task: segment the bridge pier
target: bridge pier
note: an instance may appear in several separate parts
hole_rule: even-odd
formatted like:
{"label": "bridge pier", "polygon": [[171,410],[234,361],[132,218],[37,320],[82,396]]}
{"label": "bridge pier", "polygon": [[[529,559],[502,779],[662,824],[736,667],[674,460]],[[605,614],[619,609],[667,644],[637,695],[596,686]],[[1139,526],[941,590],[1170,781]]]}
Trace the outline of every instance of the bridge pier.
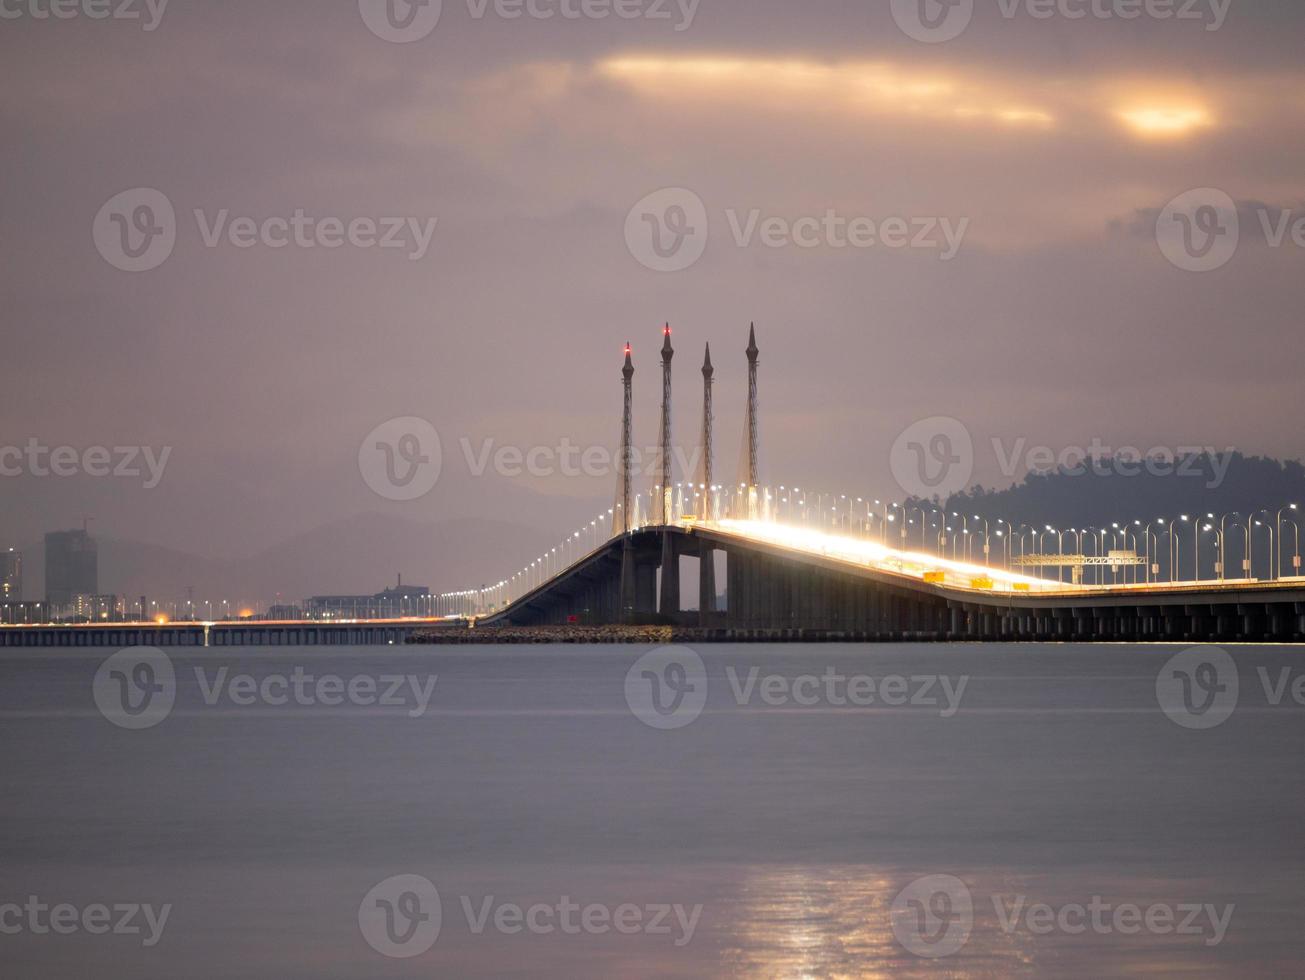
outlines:
{"label": "bridge pier", "polygon": [[714,625],[716,609],[715,550],[707,540],[701,538],[698,543],[699,565],[699,625],[703,627]]}
{"label": "bridge pier", "polygon": [[661,556],[659,564],[661,572],[659,612],[663,618],[674,621],[678,618],[680,611],[679,549],[676,542],[680,536],[670,531],[664,531],[661,536]]}

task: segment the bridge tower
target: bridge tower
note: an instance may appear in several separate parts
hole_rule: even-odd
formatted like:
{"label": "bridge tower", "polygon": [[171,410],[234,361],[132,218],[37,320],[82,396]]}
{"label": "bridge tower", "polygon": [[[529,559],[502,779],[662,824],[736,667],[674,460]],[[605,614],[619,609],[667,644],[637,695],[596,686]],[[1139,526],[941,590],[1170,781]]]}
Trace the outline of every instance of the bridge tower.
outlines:
{"label": "bridge tower", "polygon": [[750,327],[749,343],[746,353],[748,360],[748,399],[745,430],[746,448],[746,458],[744,478],[747,495],[747,515],[751,520],[757,517],[757,496],[760,483],[759,460],[758,374],[759,349],[757,345],[755,333],[755,322]]}
{"label": "bridge tower", "polygon": [[[712,505],[714,481],[713,464],[713,393],[714,371],[710,356],[710,346],[708,342],[702,372],[704,380],[704,394],[702,432],[702,456],[698,491],[702,494],[701,519],[711,520],[717,517]],[[714,550],[704,538],[699,544],[699,609],[700,625],[708,626],[716,609],[715,561]]]}
{"label": "bridge tower", "polygon": [[654,511],[655,523],[659,525],[669,524],[672,513],[672,465],[673,459],[671,446],[672,436],[672,363],[674,352],[671,342],[671,329],[668,323],[664,330],[664,341],[661,358],[663,379],[663,392],[660,439],[660,478]]}
{"label": "bridge tower", "polygon": [[[658,491],[657,523],[662,526],[669,525],[674,518],[672,472],[672,363],[674,352],[671,341],[671,329],[668,323],[664,330],[664,342],[662,351],[663,391],[661,433],[661,479]],[[662,541],[660,600],[659,610],[664,617],[678,614],[680,597],[677,553],[673,533],[664,530]]]}
{"label": "bridge tower", "polygon": [[613,518],[612,535],[627,534],[632,529],[634,517],[631,510],[632,496],[632,380],[635,370],[632,361],[632,348],[628,342],[625,347],[625,361],[623,371],[623,411],[621,445],[618,463],[618,484]]}
{"label": "bridge tower", "polygon": [[625,349],[625,361],[623,371],[623,406],[622,435],[618,475],[619,481],[613,524],[613,535],[620,534],[623,538],[619,592],[620,620],[624,622],[631,621],[635,611],[636,601],[636,571],[633,551],[629,532],[633,529],[634,517],[632,510],[632,380],[635,370],[632,361],[632,346],[627,342]]}
{"label": "bridge tower", "polygon": [[714,369],[710,356],[710,346],[708,342],[706,349],[704,364],[702,370],[704,381],[703,412],[701,446],[702,455],[698,470],[698,488],[702,495],[702,504],[698,511],[703,519],[711,519],[715,516],[711,505],[712,489],[714,485],[713,432],[714,419],[713,404]]}

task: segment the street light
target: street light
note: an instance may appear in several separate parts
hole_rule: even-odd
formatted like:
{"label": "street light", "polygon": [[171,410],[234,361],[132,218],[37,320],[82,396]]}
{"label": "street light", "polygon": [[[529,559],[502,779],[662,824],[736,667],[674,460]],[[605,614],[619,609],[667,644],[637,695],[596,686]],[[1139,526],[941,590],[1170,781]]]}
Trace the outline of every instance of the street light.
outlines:
{"label": "street light", "polygon": [[990,566],[990,529],[988,520],[980,515],[974,515],[975,521],[982,521],[984,526],[984,547],[983,547],[985,562],[985,566]]}
{"label": "street light", "polygon": [[[1282,579],[1282,551],[1283,545],[1282,522],[1282,514],[1288,510],[1297,511],[1299,506],[1293,503],[1279,510],[1276,521],[1278,545],[1277,564],[1277,575],[1278,579]],[[1297,555],[1295,559],[1294,569],[1299,570],[1299,556]],[[1299,549],[1299,529],[1297,526],[1297,552]]]}
{"label": "street light", "polygon": [[[1240,512],[1233,512],[1221,516],[1219,524],[1221,549],[1219,568],[1219,580],[1222,581],[1226,580],[1226,563],[1227,559],[1226,536],[1226,522],[1229,517],[1241,517]],[[1239,523],[1235,522],[1239,527]]]}

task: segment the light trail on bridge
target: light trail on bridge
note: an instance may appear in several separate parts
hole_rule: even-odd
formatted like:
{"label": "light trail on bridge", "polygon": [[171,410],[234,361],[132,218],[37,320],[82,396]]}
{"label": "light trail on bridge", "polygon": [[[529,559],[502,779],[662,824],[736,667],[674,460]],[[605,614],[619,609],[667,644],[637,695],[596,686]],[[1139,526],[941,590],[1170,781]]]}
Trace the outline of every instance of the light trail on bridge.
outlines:
{"label": "light trail on bridge", "polygon": [[685,527],[698,527],[811,554],[838,559],[877,570],[910,577],[923,582],[984,591],[1059,592],[1084,590],[1083,586],[1071,586],[986,566],[962,562],[927,553],[895,549],[871,540],[770,521],[739,519],[704,521],[690,519],[682,522]]}

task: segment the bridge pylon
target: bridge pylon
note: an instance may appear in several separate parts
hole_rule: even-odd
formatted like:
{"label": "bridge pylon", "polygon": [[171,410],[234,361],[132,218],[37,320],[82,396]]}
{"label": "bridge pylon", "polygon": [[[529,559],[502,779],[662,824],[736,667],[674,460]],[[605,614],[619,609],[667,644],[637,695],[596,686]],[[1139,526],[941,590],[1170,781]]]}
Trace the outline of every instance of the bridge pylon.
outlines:
{"label": "bridge pylon", "polygon": [[[673,500],[672,409],[672,363],[674,352],[671,341],[671,329],[668,323],[664,330],[664,341],[662,350],[663,390],[661,433],[661,481],[658,490],[657,523],[662,526],[670,525],[675,517]],[[679,612],[680,593],[678,569],[678,553],[673,534],[664,531],[662,538],[660,597],[659,612],[664,616],[673,616]]]}
{"label": "bridge pylon", "polygon": [[[701,457],[697,490],[701,495],[701,503],[697,511],[703,520],[712,520],[716,518],[713,505],[714,495],[713,452],[713,393],[714,371],[710,356],[710,347],[707,343],[703,368],[704,388]],[[707,626],[716,610],[715,551],[704,537],[699,542],[699,603],[700,625]]]}
{"label": "bridge pylon", "polygon": [[759,441],[758,380],[759,349],[756,340],[754,322],[750,325],[749,342],[746,352],[748,363],[748,396],[741,457],[739,482],[744,492],[743,517],[756,520],[760,515],[759,489],[760,485]]}

